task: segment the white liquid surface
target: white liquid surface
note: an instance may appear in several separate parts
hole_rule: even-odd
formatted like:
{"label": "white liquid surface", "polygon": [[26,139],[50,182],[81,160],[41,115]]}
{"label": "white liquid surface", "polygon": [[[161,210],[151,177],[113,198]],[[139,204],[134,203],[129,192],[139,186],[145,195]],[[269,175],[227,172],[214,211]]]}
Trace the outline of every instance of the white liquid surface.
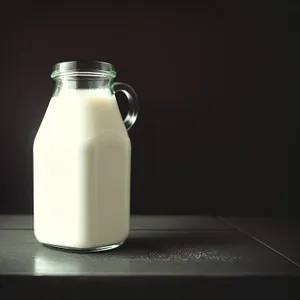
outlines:
{"label": "white liquid surface", "polygon": [[129,232],[130,202],[130,168],[131,146],[115,97],[110,94],[109,90],[69,90],[61,91],[58,97],[52,97],[34,142],[34,226],[36,238],[42,243],[73,248],[94,248],[119,243],[126,239]]}

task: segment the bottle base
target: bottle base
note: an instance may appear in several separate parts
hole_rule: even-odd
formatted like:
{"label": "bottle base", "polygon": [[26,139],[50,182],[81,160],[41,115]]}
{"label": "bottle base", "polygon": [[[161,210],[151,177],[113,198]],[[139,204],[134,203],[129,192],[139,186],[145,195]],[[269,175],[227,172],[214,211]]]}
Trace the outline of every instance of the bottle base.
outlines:
{"label": "bottle base", "polygon": [[123,240],[122,242],[114,244],[89,248],[79,248],[62,246],[49,244],[43,243],[43,245],[49,248],[71,252],[84,253],[92,253],[106,251],[115,249],[121,246],[124,242]]}

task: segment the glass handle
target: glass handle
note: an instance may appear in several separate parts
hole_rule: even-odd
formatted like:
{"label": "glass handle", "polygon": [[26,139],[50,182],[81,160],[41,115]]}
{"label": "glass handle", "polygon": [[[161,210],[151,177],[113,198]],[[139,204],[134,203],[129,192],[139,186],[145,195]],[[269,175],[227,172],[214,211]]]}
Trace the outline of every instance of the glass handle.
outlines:
{"label": "glass handle", "polygon": [[139,107],[138,106],[137,96],[133,88],[127,84],[118,82],[117,82],[113,84],[112,89],[115,95],[118,92],[123,92],[127,98],[128,99],[129,107],[127,115],[124,120],[125,126],[127,130],[128,131],[134,124],[137,118],[138,114]]}

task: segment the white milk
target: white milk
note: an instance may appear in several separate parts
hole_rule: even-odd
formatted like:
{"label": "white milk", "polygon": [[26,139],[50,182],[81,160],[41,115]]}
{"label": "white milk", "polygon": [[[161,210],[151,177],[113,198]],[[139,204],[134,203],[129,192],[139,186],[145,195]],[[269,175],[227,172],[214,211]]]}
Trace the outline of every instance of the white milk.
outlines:
{"label": "white milk", "polygon": [[130,168],[131,144],[126,130],[115,98],[108,89],[88,90],[71,90],[67,89],[51,100],[34,142],[34,223],[35,235],[39,242],[69,248],[95,248],[122,243],[129,234],[130,196]]}

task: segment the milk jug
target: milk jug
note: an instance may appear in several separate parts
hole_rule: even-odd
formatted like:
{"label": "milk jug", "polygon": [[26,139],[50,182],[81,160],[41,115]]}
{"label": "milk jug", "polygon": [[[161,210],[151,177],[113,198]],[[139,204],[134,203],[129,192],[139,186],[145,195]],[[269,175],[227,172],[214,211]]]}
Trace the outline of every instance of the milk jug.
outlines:
{"label": "milk jug", "polygon": [[[33,151],[34,163],[34,232],[38,241],[43,244],[66,249],[93,252],[113,249],[121,245],[129,235],[130,209],[130,184],[131,144],[127,132],[136,121],[138,110],[137,97],[133,89],[127,84],[113,82],[116,75],[114,67],[109,63],[96,61],[96,62],[69,61],[56,64],[51,76],[55,82],[55,89],[34,141]],[[123,92],[128,99],[129,112],[123,121],[115,96],[116,92]]]}

